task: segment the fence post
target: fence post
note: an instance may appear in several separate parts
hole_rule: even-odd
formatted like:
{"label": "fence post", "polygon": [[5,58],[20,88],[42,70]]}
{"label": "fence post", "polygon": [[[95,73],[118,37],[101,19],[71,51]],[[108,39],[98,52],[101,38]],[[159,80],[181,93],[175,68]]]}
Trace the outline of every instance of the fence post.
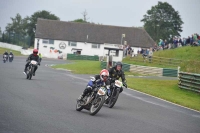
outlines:
{"label": "fence post", "polygon": [[181,66],[178,66],[177,78],[178,77],[179,79],[180,67]]}

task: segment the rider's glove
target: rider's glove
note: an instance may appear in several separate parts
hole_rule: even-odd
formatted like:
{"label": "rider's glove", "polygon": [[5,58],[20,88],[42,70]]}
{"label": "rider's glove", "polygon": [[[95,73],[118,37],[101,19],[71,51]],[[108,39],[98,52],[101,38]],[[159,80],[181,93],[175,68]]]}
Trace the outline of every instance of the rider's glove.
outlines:
{"label": "rider's glove", "polygon": [[123,82],[123,86],[127,88],[127,86],[126,82]]}

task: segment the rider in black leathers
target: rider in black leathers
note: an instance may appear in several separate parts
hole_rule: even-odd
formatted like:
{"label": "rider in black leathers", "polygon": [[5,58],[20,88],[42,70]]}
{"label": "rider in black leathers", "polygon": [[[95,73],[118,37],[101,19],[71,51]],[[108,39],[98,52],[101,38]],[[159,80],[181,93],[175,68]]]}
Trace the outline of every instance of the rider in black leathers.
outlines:
{"label": "rider in black leathers", "polygon": [[[109,70],[109,74],[111,79],[111,83],[114,83],[116,81],[114,80],[119,80],[120,77],[122,80],[123,85],[127,88],[127,87],[124,71],[122,69],[122,63],[121,62],[117,62],[114,67],[110,68]],[[121,86],[120,93],[124,90],[123,89]]]}
{"label": "rider in black leathers", "polygon": [[7,59],[8,61],[8,52],[6,50],[3,55],[3,59],[5,54],[6,55],[7,55],[6,61]]}
{"label": "rider in black leathers", "polygon": [[[15,59],[14,58],[14,53],[13,55],[12,51],[10,51],[9,56],[11,55],[12,55],[12,59],[11,60]],[[11,57],[9,57],[9,58],[10,58]]]}
{"label": "rider in black leathers", "polygon": [[[40,64],[39,56],[36,54],[38,54],[38,50],[36,49],[34,49],[33,52],[33,54],[30,54],[26,61],[27,61],[26,65],[25,66],[24,73],[26,76],[26,71],[29,64],[31,60],[37,61],[39,66]],[[37,69],[37,68],[36,66],[33,74],[34,77],[35,75],[35,73]]]}

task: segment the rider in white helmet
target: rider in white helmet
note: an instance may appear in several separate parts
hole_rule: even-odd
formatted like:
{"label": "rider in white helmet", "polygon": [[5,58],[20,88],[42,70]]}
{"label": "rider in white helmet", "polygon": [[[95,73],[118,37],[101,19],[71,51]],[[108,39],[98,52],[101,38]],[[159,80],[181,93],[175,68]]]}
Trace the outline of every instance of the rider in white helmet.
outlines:
{"label": "rider in white helmet", "polygon": [[101,70],[101,71],[99,75],[95,75],[94,78],[94,80],[90,80],[87,85],[84,91],[83,92],[82,96],[81,94],[80,97],[79,96],[78,100],[82,100],[85,96],[87,94],[93,90],[96,86],[94,85],[106,86],[110,86],[110,81],[108,80],[109,76],[109,74],[108,70],[105,69]]}

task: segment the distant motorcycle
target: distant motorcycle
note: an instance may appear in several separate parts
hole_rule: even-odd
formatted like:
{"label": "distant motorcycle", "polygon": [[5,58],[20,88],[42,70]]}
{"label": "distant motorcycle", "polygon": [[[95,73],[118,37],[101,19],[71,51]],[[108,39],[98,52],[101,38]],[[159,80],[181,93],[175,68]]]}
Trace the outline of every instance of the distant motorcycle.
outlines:
{"label": "distant motorcycle", "polygon": [[3,62],[5,63],[6,62],[8,57],[6,57],[8,56],[4,54],[3,57]]}
{"label": "distant motorcycle", "polygon": [[13,60],[13,55],[9,55],[9,62],[12,62]]}
{"label": "distant motorcycle", "polygon": [[106,99],[105,103],[108,104],[108,107],[111,108],[114,106],[117,101],[117,99],[118,99],[121,87],[124,87],[122,82],[118,80],[115,80],[115,82],[111,84],[111,87],[110,92],[111,90],[110,96]]}
{"label": "distant motorcycle", "polygon": [[107,92],[107,88],[105,87],[96,86],[91,93],[89,93],[82,99],[84,100],[77,100],[76,109],[77,111],[81,111],[83,109],[89,110],[90,111],[90,115],[95,115],[100,110],[103,105],[104,104]]}
{"label": "distant motorcycle", "polygon": [[27,66],[26,74],[27,78],[26,76],[27,79],[31,80],[32,76],[34,72],[35,67],[37,67],[38,63],[37,61],[32,60],[29,64],[28,68]]}

